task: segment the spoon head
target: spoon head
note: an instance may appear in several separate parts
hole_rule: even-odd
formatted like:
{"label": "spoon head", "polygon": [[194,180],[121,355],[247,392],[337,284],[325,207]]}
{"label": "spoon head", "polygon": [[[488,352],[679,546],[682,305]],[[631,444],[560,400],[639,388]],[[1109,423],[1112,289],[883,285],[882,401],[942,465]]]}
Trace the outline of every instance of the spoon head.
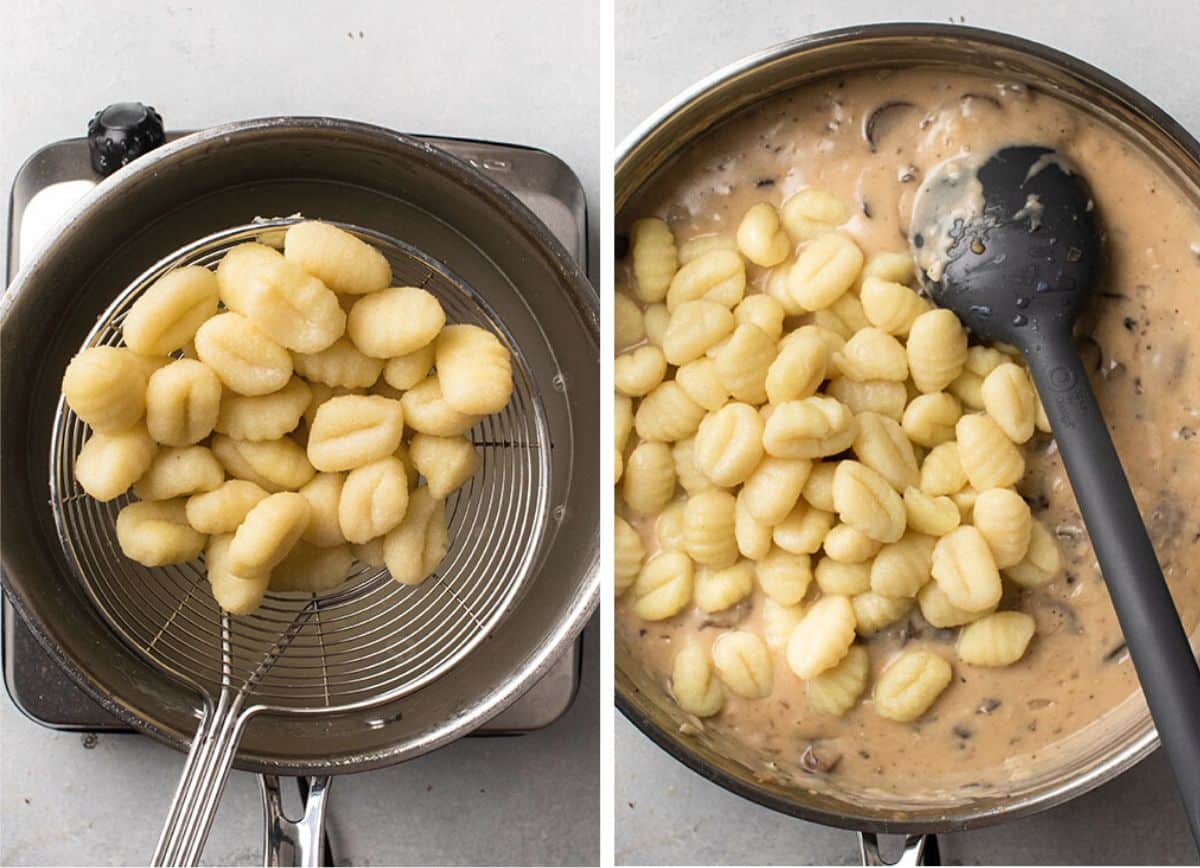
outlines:
{"label": "spoon head", "polygon": [[1101,253],[1101,241],[1091,192],[1084,178],[1058,152],[1041,146],[1004,147],[981,162],[971,154],[946,161],[928,174],[915,199],[910,242],[927,287],[937,304],[950,309],[978,336],[1022,346],[1049,329],[1070,329],[1097,276]]}

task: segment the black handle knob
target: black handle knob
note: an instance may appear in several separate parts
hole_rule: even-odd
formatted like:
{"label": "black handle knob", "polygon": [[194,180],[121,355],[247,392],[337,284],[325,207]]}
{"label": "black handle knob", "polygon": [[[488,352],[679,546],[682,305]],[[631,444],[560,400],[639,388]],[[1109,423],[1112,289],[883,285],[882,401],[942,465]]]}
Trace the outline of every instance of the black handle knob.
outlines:
{"label": "black handle knob", "polygon": [[138,102],[114,103],[96,113],[88,125],[88,139],[92,168],[102,176],[108,176],[131,161],[165,143],[165,133],[161,116],[154,108]]}

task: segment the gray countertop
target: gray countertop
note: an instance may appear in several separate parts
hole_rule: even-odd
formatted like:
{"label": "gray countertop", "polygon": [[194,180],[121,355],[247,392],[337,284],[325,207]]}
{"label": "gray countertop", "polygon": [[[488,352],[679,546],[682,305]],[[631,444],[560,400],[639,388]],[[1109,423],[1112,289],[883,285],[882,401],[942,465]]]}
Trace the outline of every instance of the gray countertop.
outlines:
{"label": "gray countertop", "polygon": [[[955,2],[846,0],[836,3],[788,3],[765,0],[700,0],[666,3],[616,0],[615,133],[618,141],[675,94],[722,66],[777,42],[826,29],[876,21],[921,20],[959,23],[1008,31],[1053,45],[1101,67],[1142,91],[1194,132],[1200,132],[1200,82],[1179,72],[1189,49],[1200,36],[1200,19],[1193,0],[1162,0],[1148,5],[1071,0],[1034,4],[965,0]],[[630,864],[858,864],[857,843],[854,834],[792,819],[733,796],[672,760],[619,715],[615,729],[616,863]],[[1164,757],[1158,753],[1116,781],[1068,805],[1019,822],[942,839],[942,858],[949,864],[1195,864],[1196,858]]]}
{"label": "gray countertop", "polygon": [[[87,3],[50,0],[37,3],[5,3],[0,39],[0,122],[6,141],[0,157],[0,186],[6,194],[21,160],[51,140],[82,135],[90,115],[109,102],[132,99],[156,105],[171,128],[198,128],[233,119],[280,114],[332,115],[362,120],[409,132],[506,141],[540,147],[566,160],[582,181],[591,211],[592,278],[596,275],[599,179],[599,7],[593,0],[417,3],[238,0],[150,3],[127,0]],[[331,793],[332,835],[342,864],[594,864],[599,852],[598,632],[588,629],[581,690],[569,713],[548,728],[517,738],[471,738],[399,767],[335,780]],[[0,696],[0,864],[137,864],[149,859],[183,756],[138,736],[57,733],[36,726]],[[234,773],[205,855],[209,864],[260,864],[262,819],[254,777]]]}

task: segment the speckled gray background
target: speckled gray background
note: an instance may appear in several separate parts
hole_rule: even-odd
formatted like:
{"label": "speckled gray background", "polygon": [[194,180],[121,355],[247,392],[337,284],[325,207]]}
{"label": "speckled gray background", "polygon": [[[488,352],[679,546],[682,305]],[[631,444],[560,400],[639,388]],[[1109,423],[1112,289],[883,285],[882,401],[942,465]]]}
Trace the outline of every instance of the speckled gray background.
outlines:
{"label": "speckled gray background", "polygon": [[[1048,43],[1102,67],[1148,95],[1194,132],[1200,132],[1200,82],[1184,73],[1200,33],[1200,13],[1194,0],[1144,0],[1134,4],[1104,0],[1054,0],[1040,3],[963,0],[956,2],[848,0],[837,2],[780,2],[776,0],[616,0],[616,137],[619,142],[641,121],[683,89],[722,66],[779,41],[827,29],[867,22],[905,20],[951,21],[1007,31]],[[618,715],[615,729],[616,861],[621,864],[858,864],[857,841],[854,834],[792,819],[746,802],[703,780],[661,751]],[[1158,753],[1119,780],[1067,806],[1024,821],[942,839],[942,858],[949,864],[1196,864],[1196,857],[1181,809],[1175,804],[1167,761]]]}
{"label": "speckled gray background", "polygon": [[[156,105],[172,128],[194,128],[246,117],[292,113],[343,116],[409,131],[517,142],[547,149],[564,159],[581,178],[591,207],[592,249],[596,249],[599,179],[599,7],[595,0],[406,3],[366,0],[144,2],[140,0],[48,0],[36,3],[0,2],[0,184],[5,200],[19,163],[41,144],[82,134],[92,113],[109,102],[132,98]],[[570,713],[545,730],[518,738],[468,739],[397,768],[335,780],[331,793],[332,829],[340,857],[352,864],[594,864],[599,858],[598,640],[593,628],[585,646],[586,676]],[[146,864],[183,761],[183,756],[139,736],[104,735],[87,751],[80,735],[49,732],[29,722],[0,694],[0,860],[1,864]],[[206,864],[261,865],[261,808],[253,777],[234,773],[206,853]]]}

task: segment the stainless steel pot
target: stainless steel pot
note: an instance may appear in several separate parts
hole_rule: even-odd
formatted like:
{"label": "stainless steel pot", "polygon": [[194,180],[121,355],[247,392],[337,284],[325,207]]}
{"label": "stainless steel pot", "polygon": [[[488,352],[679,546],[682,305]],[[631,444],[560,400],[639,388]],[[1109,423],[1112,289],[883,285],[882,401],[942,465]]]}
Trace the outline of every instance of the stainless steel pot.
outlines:
{"label": "stainless steel pot", "polygon": [[[1027,40],[975,28],[922,24],[886,24],[837,30],[781,44],[728,66],[683,93],[644,123],[620,147],[616,165],[615,200],[617,226],[626,225],[633,216],[621,212],[652,177],[709,130],[753,104],[817,79],[859,70],[935,65],[981,72],[1032,83],[1119,128],[1152,157],[1200,204],[1200,144],[1154,104],[1116,79],[1072,57]],[[1012,782],[1006,792],[981,797],[949,796],[942,800],[893,799],[832,789],[820,792],[791,781],[771,780],[753,771],[753,759],[737,746],[708,735],[681,735],[684,717],[667,695],[663,684],[646,672],[630,652],[617,645],[617,706],[644,733],[690,768],[728,790],[776,810],[805,819],[868,833],[918,834],[954,831],[991,824],[1049,808],[1090,790],[1126,770],[1155,749],[1158,741],[1140,692],[1115,711],[1108,731],[1074,738],[1046,760],[1042,772],[1026,780]],[[863,861],[879,864],[873,837],[864,839]],[[910,839],[909,860],[918,857],[920,837]]]}
{"label": "stainless steel pot", "polygon": [[537,681],[582,628],[598,600],[598,480],[592,471],[598,457],[598,296],[569,254],[527,208],[488,178],[433,146],[379,127],[325,118],[273,118],[230,124],[183,137],[133,162],[89,193],[50,235],[51,240],[26,263],[0,304],[0,382],[6,403],[0,433],[3,587],[49,652],[98,703],[133,726],[181,750],[195,731],[200,700],[193,689],[145,662],[104,623],[67,566],[48,503],[47,450],[62,371],[103,309],[147,266],[196,239],[256,217],[297,213],[360,225],[400,239],[453,268],[492,307],[526,357],[546,410],[553,457],[548,495],[554,519],[543,538],[540,569],[517,608],[483,644],[446,674],[401,701],[333,716],[259,715],[247,725],[234,766],[273,775],[324,775],[378,768],[420,755],[464,735],[506,707]]}

